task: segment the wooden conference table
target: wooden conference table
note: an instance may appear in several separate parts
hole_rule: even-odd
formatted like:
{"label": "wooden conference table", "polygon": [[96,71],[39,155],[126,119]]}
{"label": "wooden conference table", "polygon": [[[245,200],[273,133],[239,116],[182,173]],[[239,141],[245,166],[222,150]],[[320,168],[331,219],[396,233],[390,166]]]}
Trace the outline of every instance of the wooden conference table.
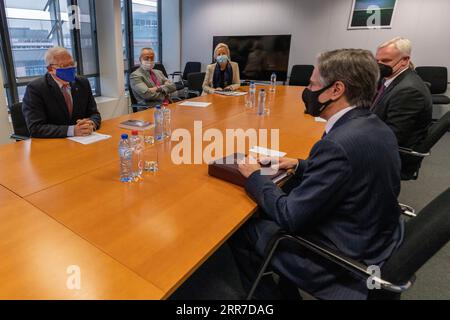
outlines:
{"label": "wooden conference table", "polygon": [[[145,154],[158,148],[159,171],[155,174],[145,173],[143,181],[125,184],[118,181],[119,165],[117,146],[120,134],[125,131],[117,125],[127,119],[153,119],[153,109],[104,121],[99,132],[112,135],[111,139],[88,145],[82,145],[66,139],[32,139],[0,147],[0,184],[5,188],[2,192],[1,227],[7,229],[0,234],[0,261],[8,261],[5,267],[0,262],[0,281],[9,285],[0,287],[0,297],[63,298],[76,298],[73,293],[58,291],[54,282],[36,279],[42,274],[30,274],[30,266],[20,266],[21,261],[33,260],[37,256],[45,256],[46,260],[41,269],[54,270],[71,259],[82,264],[82,282],[90,292],[77,292],[83,298],[143,298],[154,299],[167,298],[179,286],[252,215],[256,206],[242,188],[208,176],[206,164],[174,164],[171,159],[171,150],[179,142],[167,140],[154,146],[146,146]],[[302,87],[278,86],[275,94],[270,94],[267,99],[271,107],[271,116],[257,116],[254,110],[245,109],[243,97],[212,95],[196,98],[191,101],[212,102],[208,108],[187,107],[176,104],[171,105],[173,129],[184,128],[193,134],[195,121],[201,120],[203,129],[217,129],[224,133],[226,129],[279,129],[280,143],[279,150],[287,152],[287,156],[305,158],[313,145],[323,133],[324,124],[305,114],[300,97]],[[31,295],[25,283],[37,292]],[[15,242],[11,242],[9,235],[14,235]],[[13,203],[5,209],[4,202]],[[57,277],[49,274],[41,277]],[[205,141],[203,148],[210,143]]]}

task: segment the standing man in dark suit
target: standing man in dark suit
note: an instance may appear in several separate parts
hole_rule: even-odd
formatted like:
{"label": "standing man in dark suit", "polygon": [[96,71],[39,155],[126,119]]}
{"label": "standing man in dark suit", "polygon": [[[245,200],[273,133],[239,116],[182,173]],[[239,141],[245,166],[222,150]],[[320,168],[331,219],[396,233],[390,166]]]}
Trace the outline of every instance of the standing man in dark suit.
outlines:
{"label": "standing man in dark suit", "polygon": [[[251,218],[230,240],[236,262],[241,272],[241,279],[245,288],[254,280],[267,246],[275,235],[283,231],[302,236],[367,265],[380,265],[390,257],[403,238],[403,228],[400,222],[400,211],[397,199],[400,189],[400,162],[396,138],[390,129],[377,117],[368,110],[374,96],[379,73],[377,64],[372,54],[368,50],[342,49],[320,54],[309,85],[302,94],[307,113],[327,120],[324,137],[315,144],[306,160],[279,158],[279,168],[296,170],[289,183],[289,188],[282,190],[266,175],[261,174],[260,165],[247,160],[239,166],[241,173],[248,178],[245,189],[260,207],[260,216]],[[272,267],[279,274],[288,279],[304,290],[321,299],[365,299],[369,293],[366,282],[354,277],[342,270],[325,262],[307,251],[285,246],[276,253],[272,261]],[[259,286],[256,295],[260,298],[269,298],[270,289],[263,284]]]}
{"label": "standing man in dark suit", "polygon": [[[376,55],[377,62],[379,63],[381,74],[381,84],[372,106],[371,110],[383,120],[392,130],[396,136],[400,147],[409,148],[414,149],[426,136],[432,120],[432,100],[430,91],[422,80],[413,69],[410,61],[411,51],[411,43],[408,39],[397,37],[379,46]],[[402,168],[402,176],[407,177],[414,173],[417,168],[417,160],[401,154]]]}
{"label": "standing man in dark suit", "polygon": [[67,49],[60,47],[55,47],[48,50],[45,55],[48,73],[41,78],[35,80],[28,85],[24,96],[22,108],[26,123],[32,137],[39,138],[58,138],[74,136],[84,136],[89,135],[100,127],[101,121],[101,116],[97,109],[96,103],[92,93],[89,81],[82,77],[76,75],[76,65]]}

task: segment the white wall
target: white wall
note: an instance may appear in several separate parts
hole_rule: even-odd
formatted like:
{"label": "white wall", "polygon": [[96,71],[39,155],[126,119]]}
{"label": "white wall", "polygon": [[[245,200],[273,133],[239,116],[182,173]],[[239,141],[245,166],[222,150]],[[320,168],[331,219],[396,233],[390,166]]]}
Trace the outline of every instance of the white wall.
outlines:
{"label": "white wall", "polygon": [[416,65],[442,65],[450,68],[450,20],[448,15],[450,11],[450,0],[397,0],[397,6],[392,29],[372,30],[347,30],[352,0],[230,0],[226,1],[196,0],[182,0],[182,63],[189,61],[201,61],[204,69],[211,59],[212,43],[213,35],[292,34],[289,71],[293,64],[314,64],[317,53],[325,50],[345,47],[364,48],[374,51],[379,44],[397,35],[408,37],[413,43],[413,60]]}

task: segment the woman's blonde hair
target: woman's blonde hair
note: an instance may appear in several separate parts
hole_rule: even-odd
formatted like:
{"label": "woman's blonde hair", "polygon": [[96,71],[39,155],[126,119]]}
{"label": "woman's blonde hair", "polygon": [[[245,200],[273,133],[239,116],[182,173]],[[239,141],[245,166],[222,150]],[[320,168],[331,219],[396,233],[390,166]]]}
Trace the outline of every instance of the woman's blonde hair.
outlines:
{"label": "woman's blonde hair", "polygon": [[231,58],[230,51],[228,45],[227,45],[224,43],[221,43],[217,44],[217,45],[214,50],[214,59],[218,58],[217,57],[217,53],[218,49],[223,48],[226,50],[227,55],[230,60]]}

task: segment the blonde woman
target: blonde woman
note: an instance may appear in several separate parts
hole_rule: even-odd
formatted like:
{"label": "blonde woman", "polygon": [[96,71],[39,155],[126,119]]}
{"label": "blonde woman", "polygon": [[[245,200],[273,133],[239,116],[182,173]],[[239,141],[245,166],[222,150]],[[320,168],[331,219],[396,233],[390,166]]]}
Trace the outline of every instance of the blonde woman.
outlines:
{"label": "blonde woman", "polygon": [[216,91],[228,90],[233,91],[240,87],[240,81],[239,68],[238,64],[230,60],[230,51],[227,45],[223,43],[219,43],[214,50],[214,57],[216,62],[207,66],[205,78],[203,84],[203,94],[213,93]]}

